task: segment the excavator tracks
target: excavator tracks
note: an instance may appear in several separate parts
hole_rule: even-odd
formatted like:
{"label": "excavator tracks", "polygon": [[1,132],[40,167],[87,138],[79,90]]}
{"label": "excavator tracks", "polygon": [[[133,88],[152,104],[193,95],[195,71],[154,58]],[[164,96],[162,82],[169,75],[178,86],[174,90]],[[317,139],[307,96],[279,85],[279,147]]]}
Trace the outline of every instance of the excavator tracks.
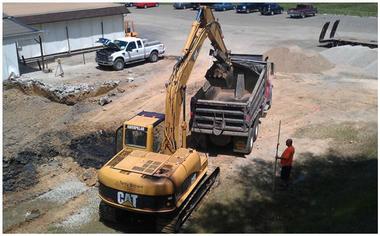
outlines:
{"label": "excavator tracks", "polygon": [[216,168],[212,170],[211,174],[204,177],[204,178],[192,192],[186,201],[179,210],[170,216],[166,217],[160,217],[156,219],[157,231],[164,233],[174,233],[179,231],[182,226],[205,195],[210,189],[215,182],[220,172],[220,168],[216,166]]}
{"label": "excavator tracks", "polygon": [[186,221],[202,199],[214,184],[220,172],[220,168],[217,167],[211,171],[211,173],[206,175],[192,192],[183,204],[181,208],[169,214],[159,215],[140,215],[111,207],[102,202],[99,207],[100,220],[110,227],[114,228],[117,230],[127,232],[150,232],[173,233],[179,232],[180,228]]}

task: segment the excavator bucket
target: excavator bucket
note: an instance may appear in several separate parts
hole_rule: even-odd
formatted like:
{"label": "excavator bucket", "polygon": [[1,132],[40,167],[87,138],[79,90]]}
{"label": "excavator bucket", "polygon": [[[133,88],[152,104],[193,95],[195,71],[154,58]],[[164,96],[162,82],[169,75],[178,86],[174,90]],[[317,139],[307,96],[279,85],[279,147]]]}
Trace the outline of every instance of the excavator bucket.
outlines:
{"label": "excavator bucket", "polygon": [[330,23],[331,22],[326,22],[322,28],[319,38],[319,42],[322,42],[325,36]]}
{"label": "excavator bucket", "polygon": [[333,25],[332,29],[330,33],[330,38],[333,38],[334,37],[338,26],[340,22],[340,20],[336,20]]}

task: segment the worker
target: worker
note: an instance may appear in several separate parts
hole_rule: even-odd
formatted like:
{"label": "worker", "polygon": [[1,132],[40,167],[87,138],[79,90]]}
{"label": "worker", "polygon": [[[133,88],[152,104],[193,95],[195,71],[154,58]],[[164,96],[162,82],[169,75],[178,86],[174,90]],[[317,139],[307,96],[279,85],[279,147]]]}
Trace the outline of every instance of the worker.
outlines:
{"label": "worker", "polygon": [[276,158],[281,160],[280,165],[281,163],[281,179],[283,180],[285,187],[288,187],[289,185],[289,180],[292,167],[292,163],[295,151],[295,149],[292,145],[293,142],[292,139],[288,139],[287,138],[286,143],[287,148],[285,149],[280,157],[277,156]]}

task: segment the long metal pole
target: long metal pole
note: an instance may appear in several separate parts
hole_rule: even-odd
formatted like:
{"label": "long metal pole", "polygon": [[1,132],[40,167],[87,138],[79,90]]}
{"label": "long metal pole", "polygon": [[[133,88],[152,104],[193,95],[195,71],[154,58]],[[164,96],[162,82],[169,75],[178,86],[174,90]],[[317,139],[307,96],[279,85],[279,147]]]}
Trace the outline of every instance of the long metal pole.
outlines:
{"label": "long metal pole", "polygon": [[273,180],[273,185],[272,190],[275,191],[276,176],[277,166],[277,160],[279,145],[280,134],[281,128],[281,120],[279,121],[278,136],[276,150],[275,161],[274,165]]}
{"label": "long metal pole", "polygon": [[41,54],[42,66],[44,72],[45,69],[45,63],[43,51],[42,40],[40,34],[39,36],[39,41]]}

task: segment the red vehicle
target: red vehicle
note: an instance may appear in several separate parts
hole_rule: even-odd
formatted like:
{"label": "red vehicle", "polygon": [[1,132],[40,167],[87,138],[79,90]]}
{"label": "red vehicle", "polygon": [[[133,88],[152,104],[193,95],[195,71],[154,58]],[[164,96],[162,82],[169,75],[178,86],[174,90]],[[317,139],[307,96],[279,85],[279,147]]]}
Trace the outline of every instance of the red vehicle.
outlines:
{"label": "red vehicle", "polygon": [[157,2],[138,2],[140,3],[135,3],[135,7],[138,8],[143,8],[154,7],[158,7],[159,5],[159,3]]}

